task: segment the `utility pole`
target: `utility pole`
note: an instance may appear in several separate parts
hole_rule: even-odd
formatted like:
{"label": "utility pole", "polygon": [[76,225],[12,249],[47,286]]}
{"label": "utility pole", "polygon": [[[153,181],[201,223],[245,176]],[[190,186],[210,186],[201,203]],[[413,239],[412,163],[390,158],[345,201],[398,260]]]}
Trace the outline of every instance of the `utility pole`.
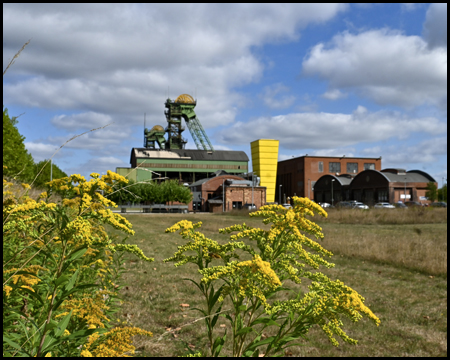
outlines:
{"label": "utility pole", "polygon": [[225,190],[224,185],[225,179],[223,179],[222,189],[223,195],[223,214],[225,211]]}

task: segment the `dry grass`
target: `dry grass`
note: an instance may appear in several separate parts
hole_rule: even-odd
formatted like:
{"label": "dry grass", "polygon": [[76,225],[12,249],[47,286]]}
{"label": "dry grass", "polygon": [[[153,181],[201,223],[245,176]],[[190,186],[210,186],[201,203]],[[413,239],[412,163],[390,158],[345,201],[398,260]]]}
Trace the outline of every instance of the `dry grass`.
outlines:
{"label": "dry grass", "polygon": [[[379,328],[364,320],[356,324],[347,324],[346,328],[350,336],[360,340],[357,346],[342,344],[337,349],[330,344],[320,329],[313,329],[310,333],[310,342],[289,349],[287,356],[447,356],[447,332],[446,222],[441,224],[408,224],[407,211],[399,213],[396,225],[383,225],[377,224],[382,216],[369,220],[370,211],[345,215],[341,212],[331,213],[328,219],[320,221],[325,233],[324,246],[337,254],[332,259],[336,267],[322,271],[334,279],[340,279],[366,297],[366,302],[382,322]],[[151,339],[135,339],[140,356],[176,356],[185,355],[187,345],[196,350],[204,349],[206,342],[206,331],[202,321],[193,323],[200,313],[189,309],[201,305],[202,299],[193,285],[181,278],[200,279],[194,266],[175,267],[171,264],[166,264],[161,261],[172,255],[183,241],[178,235],[164,233],[165,229],[181,219],[203,222],[202,230],[206,235],[223,243],[228,237],[217,233],[217,229],[237,223],[245,222],[254,226],[262,225],[259,219],[253,219],[242,213],[221,215],[201,214],[151,214],[127,215],[137,233],[129,242],[138,244],[146,254],[156,257],[154,263],[141,262],[130,256],[126,265],[130,271],[125,275],[121,292],[125,301],[120,315],[122,320],[128,319],[132,324],[154,332],[155,336]],[[361,214],[366,222],[374,225],[344,224],[340,223],[345,216],[352,221]],[[447,218],[442,211],[434,217]],[[191,306],[186,310],[179,306],[183,303]],[[431,266],[433,254],[436,266]],[[169,329],[182,329],[168,333]],[[403,219],[406,224],[401,224],[399,219]]]}
{"label": "dry grass", "polygon": [[398,209],[371,209],[367,210],[355,209],[326,209],[329,215],[327,219],[319,222],[341,224],[376,225],[417,224],[426,224],[447,223],[447,208],[419,207],[418,208]]}

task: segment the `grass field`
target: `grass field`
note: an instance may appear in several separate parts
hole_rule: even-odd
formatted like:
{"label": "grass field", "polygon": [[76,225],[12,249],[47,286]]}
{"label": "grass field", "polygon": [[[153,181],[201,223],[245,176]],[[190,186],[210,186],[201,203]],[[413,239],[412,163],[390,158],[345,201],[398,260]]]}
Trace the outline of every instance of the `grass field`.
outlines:
{"label": "grass field", "polygon": [[[381,320],[379,327],[364,319],[357,323],[347,323],[345,328],[349,336],[359,340],[357,345],[349,345],[340,341],[341,345],[337,348],[331,345],[320,329],[312,329],[304,346],[291,347],[285,356],[447,356],[447,209],[435,209],[421,212],[382,209],[366,211],[331,211],[328,219],[313,218],[323,227],[325,237],[321,244],[335,254],[330,260],[336,264],[335,268],[321,270],[333,279],[340,279],[366,297],[366,303]],[[181,278],[200,278],[194,267],[186,266],[175,268],[172,263],[163,263],[163,259],[172,255],[184,240],[177,234],[165,234],[164,229],[183,219],[203,222],[202,230],[205,235],[222,243],[227,241],[228,237],[217,233],[217,229],[237,223],[244,222],[251,226],[264,227],[260,219],[250,218],[247,213],[238,212],[225,215],[199,214],[127,214],[126,218],[131,222],[136,233],[128,242],[138,244],[147,255],[155,257],[155,263],[145,263],[129,257],[126,262],[127,272],[123,278],[121,293],[125,302],[122,309],[121,319],[153,332],[155,337],[148,339],[134,339],[140,356],[178,356],[187,354],[186,345],[195,350],[203,349],[206,344],[206,331],[203,321],[193,322],[200,317],[198,312],[189,309],[200,305],[201,298],[192,284]],[[190,304],[182,308],[180,304]]]}

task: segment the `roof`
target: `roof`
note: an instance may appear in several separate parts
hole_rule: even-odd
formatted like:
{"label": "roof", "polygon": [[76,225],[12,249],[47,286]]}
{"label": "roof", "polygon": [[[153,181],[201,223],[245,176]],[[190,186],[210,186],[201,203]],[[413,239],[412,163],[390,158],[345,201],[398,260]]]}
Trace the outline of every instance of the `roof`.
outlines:
{"label": "roof", "polygon": [[189,185],[189,187],[197,186],[202,184],[212,179],[213,178],[206,178],[199,180]]}
{"label": "roof", "polygon": [[282,162],[298,159],[303,158],[321,158],[338,159],[342,160],[343,159],[351,159],[370,160],[381,160],[381,157],[357,157],[337,156],[313,156],[306,154],[306,155],[295,157],[290,158],[283,160],[278,161],[279,163]]}
{"label": "roof", "polygon": [[159,149],[137,148],[132,148],[131,155],[131,160],[133,157],[140,158],[176,159],[204,160],[223,161],[233,161],[248,162],[249,159],[246,153],[242,151],[237,151],[219,150],[211,151],[205,150],[183,149],[165,150]]}
{"label": "roof", "polygon": [[[426,183],[432,181],[430,182],[435,182],[435,180],[429,175],[420,171],[409,171],[403,174],[396,174],[389,172],[380,172],[391,182],[424,182]],[[375,170],[370,170],[373,171],[377,171]]]}

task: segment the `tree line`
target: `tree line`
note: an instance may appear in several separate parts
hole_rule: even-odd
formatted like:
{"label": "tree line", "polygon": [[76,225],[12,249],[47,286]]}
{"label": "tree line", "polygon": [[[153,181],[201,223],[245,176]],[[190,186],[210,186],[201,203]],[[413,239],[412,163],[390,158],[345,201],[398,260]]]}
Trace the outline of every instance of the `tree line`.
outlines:
{"label": "tree line", "polygon": [[62,178],[68,175],[55,164],[48,160],[44,160],[36,163],[31,155],[27,150],[24,144],[25,137],[20,134],[16,126],[18,122],[17,117],[10,117],[7,108],[3,107],[3,165],[7,167],[3,169],[3,176],[32,184],[36,187],[43,187],[51,178],[56,179]]}
{"label": "tree line", "polygon": [[[3,107],[3,166],[3,176],[9,178],[14,178],[19,181],[31,184],[35,187],[42,188],[51,179],[60,179],[68,175],[56,165],[48,160],[45,160],[35,163],[33,158],[26,148],[24,143],[25,137],[21,135],[17,128],[18,118],[9,116],[7,108]],[[158,184],[155,182],[142,182],[136,183],[131,181],[127,185],[123,185],[108,197],[113,201],[119,204],[134,203],[152,203],[157,204],[169,202],[178,202],[186,204],[192,200],[192,195],[189,189],[184,186],[179,184],[175,179]]]}
{"label": "tree line", "polygon": [[178,180],[168,180],[159,184],[155,181],[151,182],[135,182],[131,181],[127,184],[121,184],[115,192],[108,196],[108,198],[118,204],[136,203],[143,204],[147,203],[158,204],[178,202],[188,204],[192,199],[192,194],[189,188],[179,184]]}

